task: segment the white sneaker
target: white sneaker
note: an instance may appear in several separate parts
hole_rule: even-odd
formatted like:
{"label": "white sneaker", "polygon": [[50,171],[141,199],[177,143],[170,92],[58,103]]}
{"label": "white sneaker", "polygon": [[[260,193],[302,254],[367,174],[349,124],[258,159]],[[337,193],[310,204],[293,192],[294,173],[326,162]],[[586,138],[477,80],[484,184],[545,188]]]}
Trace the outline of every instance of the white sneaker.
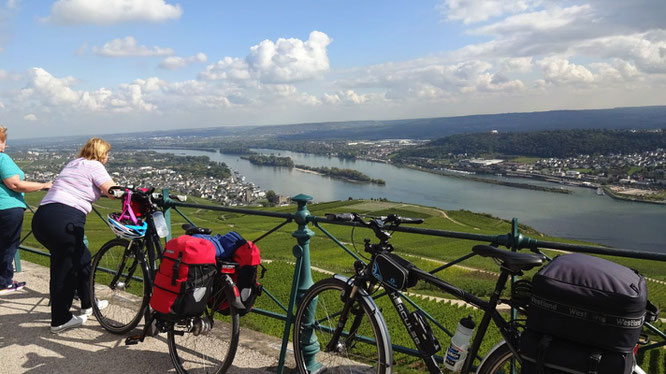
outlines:
{"label": "white sneaker", "polygon": [[78,327],[84,324],[88,317],[84,316],[72,316],[72,318],[66,323],[59,326],[51,326],[50,329],[51,333],[57,334],[67,329],[71,328]]}
{"label": "white sneaker", "polygon": [[[96,303],[99,310],[101,310],[105,309],[108,305],[108,300],[96,300]],[[92,315],[93,313],[93,308],[91,307],[92,308],[81,309],[80,316],[84,316],[88,317]]]}

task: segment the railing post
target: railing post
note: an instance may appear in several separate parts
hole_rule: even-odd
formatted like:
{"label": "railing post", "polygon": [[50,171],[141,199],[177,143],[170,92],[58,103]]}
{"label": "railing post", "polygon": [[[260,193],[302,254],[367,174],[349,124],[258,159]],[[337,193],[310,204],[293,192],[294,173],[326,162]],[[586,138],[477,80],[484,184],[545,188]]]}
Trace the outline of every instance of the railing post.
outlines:
{"label": "railing post", "polygon": [[[278,364],[278,374],[282,373],[284,365],[286,350],[289,338],[289,334],[293,318],[293,312],[297,303],[302,297],[307,290],[313,283],[311,271],[309,245],[310,239],[316,234],[308,228],[308,219],[310,213],[306,206],[308,202],[312,200],[311,196],[300,194],[291,198],[299,205],[294,219],[298,225],[298,229],[291,234],[298,240],[298,245],[294,246],[293,253],[296,258],[296,268],[294,272],[294,276],[283,337],[282,347]],[[315,337],[314,341],[310,340],[310,344],[306,345],[304,357],[308,368],[310,372],[314,372],[315,367],[319,365],[314,361],[314,357],[318,350],[318,344]]]}
{"label": "railing post", "polygon": [[15,269],[16,272],[20,272],[22,271],[20,255],[20,249],[17,249],[17,250],[14,257]]}

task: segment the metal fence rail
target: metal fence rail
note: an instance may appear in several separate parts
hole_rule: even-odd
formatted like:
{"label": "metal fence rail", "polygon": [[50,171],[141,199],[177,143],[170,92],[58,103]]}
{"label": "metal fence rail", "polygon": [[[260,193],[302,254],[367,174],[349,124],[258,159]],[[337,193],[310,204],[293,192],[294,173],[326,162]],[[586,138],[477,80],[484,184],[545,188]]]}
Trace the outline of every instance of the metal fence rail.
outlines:
{"label": "metal fence rail", "polygon": [[[291,250],[296,260],[289,299],[285,305],[267,290],[263,291],[285,314],[255,308],[253,312],[285,322],[277,373],[283,373],[285,359],[295,307],[303,294],[313,284],[310,261],[310,239],[316,234],[308,227],[312,225],[333,241],[351,256],[358,260],[357,256],[322,226],[321,223],[350,226],[358,226],[358,224],[346,222],[333,222],[321,217],[312,216],[306,206],[312,197],[301,194],[291,198],[298,205],[295,213],[284,213],[181,202],[169,198],[169,190],[163,190],[163,212],[170,227],[172,210],[190,223],[193,222],[178,208],[193,208],[275,218],[283,221],[253,241],[257,242],[292,222],[298,227],[291,234],[297,241]],[[614,249],[594,246],[567,244],[547,241],[540,241],[520,234],[518,220],[513,218],[510,233],[498,235],[484,235],[469,233],[408,227],[398,227],[395,231],[407,233],[486,242],[496,246],[503,246],[515,251],[522,249],[536,250],[541,249],[552,249],[606,255],[666,262],[666,254],[625,249]],[[647,326],[651,331],[660,337],[661,341],[642,347],[641,351],[666,346],[666,334],[653,326]],[[411,299],[404,297],[412,306],[424,312],[428,319],[442,331],[451,336],[451,332],[424,311]],[[470,253],[432,270],[431,273],[435,273],[473,257],[476,254]],[[410,348],[394,345],[394,351],[415,355],[419,353]],[[20,249],[48,257],[50,254],[32,248],[20,246]],[[15,258],[17,271],[21,271],[19,252]],[[103,216],[95,210],[100,219],[105,220]],[[22,239],[21,243],[31,234],[31,232]]]}

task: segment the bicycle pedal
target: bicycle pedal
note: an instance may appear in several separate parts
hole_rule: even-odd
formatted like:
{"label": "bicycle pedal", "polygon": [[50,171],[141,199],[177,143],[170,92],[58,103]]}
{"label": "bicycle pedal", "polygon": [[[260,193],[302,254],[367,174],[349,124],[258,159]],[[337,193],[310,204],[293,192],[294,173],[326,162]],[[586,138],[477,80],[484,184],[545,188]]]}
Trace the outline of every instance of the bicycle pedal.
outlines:
{"label": "bicycle pedal", "polygon": [[134,335],[136,336],[131,336],[126,338],[125,343],[125,345],[134,345],[138,344],[141,339],[141,336],[139,335]]}

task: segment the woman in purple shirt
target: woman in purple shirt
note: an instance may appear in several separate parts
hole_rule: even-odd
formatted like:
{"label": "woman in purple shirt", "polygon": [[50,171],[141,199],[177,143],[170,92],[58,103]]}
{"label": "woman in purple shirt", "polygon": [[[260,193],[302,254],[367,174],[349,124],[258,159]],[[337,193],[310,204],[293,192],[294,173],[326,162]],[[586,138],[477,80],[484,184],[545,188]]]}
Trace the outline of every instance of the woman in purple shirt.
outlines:
{"label": "woman in purple shirt", "polygon": [[[82,325],[92,313],[92,303],[89,287],[89,280],[91,268],[91,255],[84,242],[84,228],[87,214],[92,210],[92,203],[104,195],[111,197],[108,193],[109,188],[115,184],[105,168],[111,146],[101,138],[91,138],[79,152],[79,158],[68,163],[56,178],[51,188],[41,202],[32,222],[33,232],[37,240],[51,252],[50,273],[51,319],[51,333],[58,333],[66,329]],[[81,314],[75,317],[70,311],[76,289],[81,301]],[[109,303],[105,300],[98,300],[98,308],[104,308]]]}

